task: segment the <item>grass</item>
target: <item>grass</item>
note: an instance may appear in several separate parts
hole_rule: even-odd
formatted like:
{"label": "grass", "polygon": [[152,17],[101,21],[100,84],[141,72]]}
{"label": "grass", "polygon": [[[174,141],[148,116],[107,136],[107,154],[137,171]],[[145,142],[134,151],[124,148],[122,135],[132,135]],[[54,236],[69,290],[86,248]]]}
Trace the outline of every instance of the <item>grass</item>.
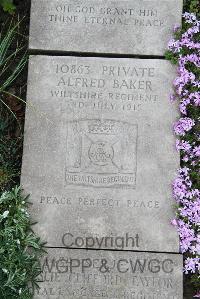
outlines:
{"label": "grass", "polygon": [[27,59],[26,52],[24,46],[24,36],[19,36],[20,22],[14,24],[12,20],[5,33],[1,31],[0,40],[0,192],[7,190],[19,182],[19,178],[21,165],[22,139],[22,127],[18,117],[24,108],[22,106],[23,100],[18,98],[11,91],[17,79],[26,65]]}
{"label": "grass", "polygon": [[[23,38],[20,42],[18,39],[18,31],[20,24],[20,22],[14,25],[11,22],[10,26],[5,34],[1,33],[0,38],[0,100],[3,105],[7,108],[14,117],[16,117],[14,113],[7,104],[4,100],[4,95],[11,95],[8,90],[8,89],[23,70],[27,62],[27,58],[26,53],[24,53]],[[13,45],[13,41],[15,43],[15,47],[14,51],[10,50]],[[23,53],[21,58],[18,57]],[[12,96],[15,97],[15,95]]]}
{"label": "grass", "polygon": [[16,298],[21,299],[29,299],[33,298],[33,291],[38,287],[37,282],[37,278],[41,271],[39,257],[41,256],[43,245],[38,237],[32,232],[32,224],[27,209],[29,205],[28,201],[28,197],[25,197],[19,187],[14,187],[11,191],[2,193],[0,200],[0,299],[12,299]]}
{"label": "grass", "polygon": [[19,76],[21,77],[27,61],[26,49],[24,45],[26,42],[26,38],[20,34],[20,21],[15,24],[12,20],[6,31],[1,33],[0,38],[0,299],[29,299],[33,298],[34,289],[37,288],[37,276],[41,273],[40,262],[40,257],[43,252],[43,245],[40,240],[32,230],[32,223],[27,211],[29,206],[28,197],[24,196],[20,188],[15,186],[19,183],[21,164],[23,134],[24,106],[24,100],[17,96],[16,93]]}

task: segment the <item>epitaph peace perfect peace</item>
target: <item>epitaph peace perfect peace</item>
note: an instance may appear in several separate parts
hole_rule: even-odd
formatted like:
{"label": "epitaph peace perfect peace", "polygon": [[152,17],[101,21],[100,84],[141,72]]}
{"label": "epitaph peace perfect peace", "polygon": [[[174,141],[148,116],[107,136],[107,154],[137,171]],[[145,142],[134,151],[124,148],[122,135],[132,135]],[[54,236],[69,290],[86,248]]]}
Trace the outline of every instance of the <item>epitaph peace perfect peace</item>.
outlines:
{"label": "epitaph peace perfect peace", "polygon": [[129,249],[143,251],[178,252],[179,248],[177,233],[170,223],[174,213],[171,189],[171,183],[179,164],[179,158],[174,148],[175,138],[172,133],[171,126],[177,115],[176,107],[169,103],[168,97],[172,84],[174,70],[168,61],[153,59],[127,59],[34,56],[30,58],[29,73],[28,98],[32,102],[27,104],[22,182],[25,190],[30,193],[33,203],[32,214],[38,223],[35,228],[49,246],[64,247],[74,243],[71,247],[86,248]]}

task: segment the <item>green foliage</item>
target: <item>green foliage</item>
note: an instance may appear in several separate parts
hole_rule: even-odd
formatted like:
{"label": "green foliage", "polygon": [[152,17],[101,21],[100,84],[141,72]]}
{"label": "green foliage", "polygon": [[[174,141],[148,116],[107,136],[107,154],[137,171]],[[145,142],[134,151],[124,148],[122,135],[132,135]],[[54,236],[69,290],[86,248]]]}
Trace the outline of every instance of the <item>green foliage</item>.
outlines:
{"label": "green foliage", "polygon": [[[0,299],[30,299],[34,297],[32,293],[37,285],[37,278],[41,271],[40,268],[39,258],[42,252],[42,245],[40,240],[33,232],[31,228],[31,222],[27,211],[28,205],[27,198],[24,197],[20,189],[16,187],[11,189],[19,180],[21,163],[22,147],[22,133],[16,125],[19,120],[16,120],[18,116],[23,117],[19,102],[19,98],[12,94],[12,87],[15,91],[16,80],[23,70],[27,60],[24,48],[25,38],[19,33],[20,23],[14,25],[12,21],[6,33],[2,32],[0,36],[0,195],[1,193],[0,202]],[[9,193],[4,190],[11,190]]]}
{"label": "green foliage", "polygon": [[[13,85],[23,69],[26,63],[26,56],[24,53],[24,37],[19,34],[20,23],[15,24],[11,21],[8,29],[0,34],[0,192],[6,189],[7,190],[19,182],[20,168],[21,164],[22,140],[21,133],[17,133],[16,126],[19,122],[15,111],[19,112],[19,104],[15,101],[19,102],[20,99],[10,93],[10,89]],[[12,132],[12,128],[14,127]]]}
{"label": "green foliage", "polygon": [[[11,113],[15,116],[11,109],[10,110],[8,106],[3,99],[4,94],[9,94],[8,89],[19,75],[25,66],[27,61],[27,57],[24,53],[24,38],[20,42],[17,37],[19,35],[17,31],[19,27],[20,23],[13,25],[11,21],[11,25],[5,34],[1,33],[0,38],[0,100],[4,105],[7,109],[9,109]],[[13,50],[13,43],[15,47]]]}
{"label": "green foliage", "polygon": [[7,136],[2,135],[4,136],[0,136],[0,192],[2,192],[9,189],[19,181],[20,170],[21,162],[22,140],[22,137],[15,137],[11,138]]}
{"label": "green foliage", "polygon": [[39,260],[39,258],[43,252],[43,245],[38,237],[33,232],[31,228],[31,221],[27,212],[28,202],[28,197],[25,197],[19,187],[15,187],[9,192],[2,193],[0,197],[0,299],[29,299],[33,298],[33,292],[36,287],[37,289],[37,278],[41,271]]}
{"label": "green foliage", "polygon": [[16,8],[14,4],[13,5],[13,0],[0,0],[0,4],[5,12],[11,13],[12,14],[15,10]]}
{"label": "green foliage", "polygon": [[184,11],[190,12],[191,13],[195,13],[196,15],[200,15],[200,0],[184,0]]}
{"label": "green foliage", "polygon": [[[21,164],[22,148],[22,133],[21,126],[17,126],[17,124],[23,123],[24,113],[24,109],[22,105],[23,100],[16,96],[18,80],[16,80],[21,73],[25,66],[27,59],[24,47],[26,43],[26,39],[20,32],[20,23],[15,24],[11,21],[9,28],[0,35],[0,299],[29,299],[33,298],[33,293],[37,285],[38,276],[41,272],[39,259],[43,251],[43,245],[40,240],[34,233],[32,229],[31,221],[27,212],[28,206],[28,198],[24,196],[20,188],[14,187],[19,181]],[[12,190],[8,192],[5,190]]]}
{"label": "green foliage", "polygon": [[177,64],[178,62],[178,58],[170,51],[166,51],[165,56],[166,59],[171,61],[172,64]]}

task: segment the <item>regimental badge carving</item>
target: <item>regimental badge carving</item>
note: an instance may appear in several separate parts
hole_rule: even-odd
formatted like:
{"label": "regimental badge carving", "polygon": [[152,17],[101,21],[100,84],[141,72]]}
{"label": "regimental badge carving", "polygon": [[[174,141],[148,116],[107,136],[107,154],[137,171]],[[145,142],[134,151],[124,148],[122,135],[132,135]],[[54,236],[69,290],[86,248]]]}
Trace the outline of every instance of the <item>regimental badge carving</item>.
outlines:
{"label": "regimental badge carving", "polygon": [[69,122],[67,124],[66,160],[65,176],[66,184],[71,184],[76,185],[109,188],[135,188],[136,184],[137,162],[137,142],[138,128],[136,124],[129,124],[131,123],[105,119],[107,120],[81,120]]}

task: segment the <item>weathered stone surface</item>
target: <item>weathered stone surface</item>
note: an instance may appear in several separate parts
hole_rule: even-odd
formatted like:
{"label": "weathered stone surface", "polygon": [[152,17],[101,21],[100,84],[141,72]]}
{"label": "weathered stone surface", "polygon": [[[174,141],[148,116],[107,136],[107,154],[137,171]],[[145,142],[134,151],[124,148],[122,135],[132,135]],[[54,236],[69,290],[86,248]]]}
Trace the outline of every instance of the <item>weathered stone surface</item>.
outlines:
{"label": "weathered stone surface", "polygon": [[107,251],[96,251],[57,249],[48,249],[49,255],[42,260],[43,273],[39,279],[41,281],[40,288],[35,295],[34,299],[55,298],[65,299],[78,298],[83,298],[92,299],[96,298],[123,299],[138,299],[142,298],[149,299],[183,299],[182,284],[182,256],[173,254],[147,253]]}
{"label": "weathered stone surface", "polygon": [[30,38],[30,49],[55,50],[59,51],[78,52],[111,53],[119,54],[164,55],[168,41],[172,35],[173,28],[175,24],[181,24],[182,0],[114,0],[101,0],[97,1],[91,0],[78,1],[70,0],[32,0]]}
{"label": "weathered stone surface", "polygon": [[30,58],[28,90],[28,100],[26,116],[22,181],[25,191],[30,194],[33,205],[31,212],[38,224],[35,229],[51,247],[79,247],[127,249],[142,251],[179,252],[178,236],[175,229],[171,226],[170,221],[174,216],[171,184],[179,164],[179,158],[175,150],[175,139],[172,132],[172,125],[177,115],[176,107],[169,102],[174,70],[170,63],[164,60],[136,59],[119,59],[34,56]]}

